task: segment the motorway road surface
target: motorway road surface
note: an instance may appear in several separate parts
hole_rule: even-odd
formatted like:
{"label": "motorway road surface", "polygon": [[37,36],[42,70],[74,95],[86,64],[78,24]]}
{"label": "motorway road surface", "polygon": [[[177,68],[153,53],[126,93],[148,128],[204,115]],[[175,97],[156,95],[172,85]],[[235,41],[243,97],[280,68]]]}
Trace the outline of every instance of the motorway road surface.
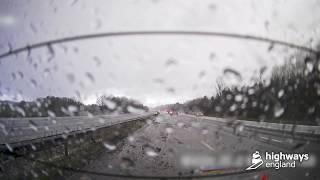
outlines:
{"label": "motorway road surface", "polygon": [[25,141],[35,140],[41,138],[50,137],[63,134],[67,134],[72,132],[81,131],[86,131],[96,129],[96,128],[109,126],[130,120],[136,118],[143,116],[147,116],[153,113],[147,113],[143,115],[135,114],[131,114],[109,115],[102,115],[89,117],[87,116],[60,117],[51,117],[23,118],[0,118],[0,145],[8,144],[11,146],[18,144]]}
{"label": "motorway road surface", "polygon": [[[319,144],[313,143],[297,142],[292,140],[265,134],[256,134],[252,137],[242,136],[236,133],[233,128],[219,126],[214,121],[206,120],[199,119],[201,118],[183,115],[170,116],[166,114],[160,114],[157,118],[137,131],[122,142],[118,144],[116,150],[107,149],[100,156],[83,169],[90,171],[109,173],[138,175],[153,176],[178,176],[199,175],[204,174],[204,169],[215,169],[208,174],[225,173],[235,170],[243,170],[251,164],[251,156],[257,149],[264,157],[264,152],[269,151],[292,153],[306,152],[312,154],[312,158],[305,165],[308,167],[313,166],[313,168],[304,168],[300,167],[292,168],[284,168],[277,170],[271,168],[261,171],[249,171],[245,174],[213,178],[208,179],[249,179],[276,180],[281,179],[285,180],[294,179],[320,179],[320,172],[315,170],[319,168],[319,164],[316,163],[315,159],[319,153],[320,148]],[[75,174],[70,179],[121,179],[123,178],[108,177],[86,174]],[[240,160],[238,161],[235,157],[245,157],[245,164]],[[221,163],[211,163],[214,158]],[[241,135],[242,128],[237,126],[238,131]],[[240,163],[236,166],[231,166],[236,164]]]}

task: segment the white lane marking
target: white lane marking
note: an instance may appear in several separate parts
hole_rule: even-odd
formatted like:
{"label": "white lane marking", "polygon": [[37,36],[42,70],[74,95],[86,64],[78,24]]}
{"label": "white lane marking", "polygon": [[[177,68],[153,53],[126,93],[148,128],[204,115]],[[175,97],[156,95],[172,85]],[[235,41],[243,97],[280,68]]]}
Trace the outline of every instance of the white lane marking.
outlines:
{"label": "white lane marking", "polygon": [[273,141],[277,142],[282,143],[282,141],[275,139],[270,139]]}
{"label": "white lane marking", "polygon": [[212,151],[214,151],[214,148],[210,146],[210,145],[203,141],[201,141],[202,146],[203,145]]}

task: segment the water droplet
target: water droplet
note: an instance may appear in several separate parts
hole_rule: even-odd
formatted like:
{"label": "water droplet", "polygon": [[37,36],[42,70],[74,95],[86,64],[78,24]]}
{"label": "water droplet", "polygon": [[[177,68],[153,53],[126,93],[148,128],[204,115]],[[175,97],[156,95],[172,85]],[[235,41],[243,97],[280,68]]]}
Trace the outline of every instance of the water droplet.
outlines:
{"label": "water droplet", "polygon": [[235,70],[234,70],[230,68],[225,68],[223,72],[224,76],[223,76],[225,80],[223,81],[226,82],[227,82],[231,84],[232,85],[238,84],[238,83],[242,81],[242,77],[240,73]]}
{"label": "water droplet", "polygon": [[11,152],[13,152],[13,149],[10,144],[6,143],[5,144],[6,148]]}
{"label": "water droplet", "polygon": [[16,106],[15,109],[16,111],[24,117],[26,116],[25,111],[20,107]]}
{"label": "water droplet", "polygon": [[50,69],[49,68],[45,68],[47,69],[44,69],[43,73],[44,77],[48,77],[51,73]]}
{"label": "water droplet", "polygon": [[155,148],[147,144],[143,146],[143,148],[147,156],[153,157],[158,156],[159,152],[160,154],[161,148]]}
{"label": "water droplet", "polygon": [[79,51],[78,47],[74,46],[72,49],[74,53],[78,53]]}
{"label": "water droplet", "polygon": [[268,52],[272,51],[274,49],[274,45],[275,45],[272,41],[272,44],[271,42],[268,48]]}
{"label": "water droplet", "polygon": [[244,125],[241,123],[237,123],[239,124],[235,124],[234,128],[234,132],[235,134],[239,134],[239,133],[243,132],[244,128]]}
{"label": "water droplet", "polygon": [[31,173],[33,177],[37,179],[39,176],[36,172],[33,172],[35,171],[31,169],[30,172]]}
{"label": "water droplet", "polygon": [[209,58],[210,61],[214,61],[216,57],[216,54],[214,53],[210,53]]}
{"label": "water droplet", "polygon": [[237,102],[241,102],[243,100],[243,96],[241,94],[237,94],[235,97],[235,101]]}
{"label": "water droplet", "polygon": [[154,84],[155,83],[162,84],[164,83],[164,80],[160,78],[157,78],[153,79]]}
{"label": "water droplet", "polygon": [[34,69],[37,70],[38,68],[38,64],[35,62],[33,65]]}
{"label": "water droplet", "polygon": [[37,101],[36,100],[36,104],[39,109],[42,105],[41,102]]}
{"label": "water droplet", "polygon": [[8,53],[12,52],[13,48],[11,43],[9,41],[7,45],[8,47]]}
{"label": "water droplet", "polygon": [[203,78],[206,74],[207,73],[203,70],[199,72],[199,78]]}
{"label": "water droplet", "polygon": [[315,111],[315,107],[313,106],[314,107],[309,107],[308,110],[308,114],[313,114]]}
{"label": "water droplet", "polygon": [[114,110],[117,106],[117,104],[113,101],[109,99],[106,97],[102,97],[102,104],[100,105],[105,106],[107,106],[108,109]]}
{"label": "water droplet", "polygon": [[87,114],[89,118],[93,118],[94,116],[92,113],[88,112]]}
{"label": "water droplet", "polygon": [[98,119],[99,123],[104,124],[105,123],[105,119],[100,118]]}
{"label": "water droplet", "polygon": [[33,23],[30,23],[30,27],[31,31],[35,34],[37,34],[37,29]]}
{"label": "water droplet", "polygon": [[49,173],[47,171],[43,170],[41,170],[41,173],[45,175],[45,176],[49,176]]}
{"label": "water droplet", "polygon": [[312,71],[314,67],[314,65],[312,61],[308,61],[307,63],[306,61],[306,68],[308,72],[312,72]]}
{"label": "water droplet", "polygon": [[73,105],[69,105],[68,108],[69,113],[72,114],[73,114],[78,111],[78,107]]}
{"label": "water droplet", "polygon": [[280,117],[284,112],[284,108],[281,106],[277,104],[276,106],[275,104],[274,111],[274,116],[276,117]]}
{"label": "water droplet", "polygon": [[267,19],[264,23],[264,26],[267,31],[269,30],[269,24],[270,24],[268,20]]}
{"label": "water droplet", "polygon": [[105,142],[103,144],[105,148],[109,150],[109,151],[113,151],[116,150],[116,146],[112,144]]}
{"label": "water droplet", "polygon": [[47,112],[50,117],[52,118],[56,117],[55,113],[53,111],[49,110]]}
{"label": "water droplet", "polygon": [[146,154],[151,157],[154,157],[158,155],[158,154],[151,150],[147,150],[149,151],[146,151]]}
{"label": "water droplet", "polygon": [[210,3],[212,4],[209,4],[208,8],[212,11],[216,11],[217,7],[216,4]]}
{"label": "water droplet", "polygon": [[91,83],[94,83],[95,79],[94,77],[91,73],[87,72],[85,73],[87,74],[85,74],[88,79],[89,79]]}
{"label": "water droplet", "polygon": [[49,43],[48,42],[47,46],[49,54],[48,60],[46,61],[50,62],[55,56],[55,52],[53,46]]}
{"label": "water droplet", "polygon": [[44,129],[47,131],[49,131],[49,127],[48,126],[44,126]]}
{"label": "water droplet", "polygon": [[75,77],[72,73],[68,73],[66,76],[68,80],[70,83],[74,83],[75,79]]}
{"label": "water droplet", "polygon": [[6,129],[6,126],[2,123],[0,121],[0,127],[4,135],[8,135],[8,133]]}
{"label": "water droplet", "polygon": [[230,107],[230,111],[232,112],[236,110],[237,109],[237,105],[235,104],[234,104]]}
{"label": "water droplet", "polygon": [[221,112],[222,111],[222,107],[220,106],[215,106],[215,111],[217,112]]}
{"label": "water droplet", "polygon": [[94,62],[95,60],[96,66],[100,66],[101,65],[101,61],[99,57],[95,56],[93,58]]}
{"label": "water droplet", "polygon": [[129,136],[128,138],[129,142],[134,142],[135,138],[133,136]]}
{"label": "water droplet", "polygon": [[11,73],[12,79],[12,80],[16,80],[16,74],[15,73]]}
{"label": "water droplet", "polygon": [[19,74],[20,79],[23,79],[24,75],[21,71],[18,71],[18,76]]}
{"label": "water droplet", "polygon": [[278,98],[281,98],[284,94],[284,90],[282,88],[278,93]]}
{"label": "water droplet", "polygon": [[72,0],[71,4],[69,5],[73,6],[77,4],[78,2],[78,0]]}
{"label": "water droplet", "polygon": [[178,65],[178,61],[175,59],[171,58],[167,60],[165,64],[167,67]]}
{"label": "water droplet", "polygon": [[167,91],[170,93],[174,94],[175,93],[175,89],[171,87],[167,88]]}
{"label": "water droplet", "polygon": [[36,150],[36,146],[32,144],[30,144],[31,148],[35,151]]}
{"label": "water droplet", "polygon": [[255,92],[256,91],[252,88],[251,87],[248,91],[249,96],[250,95],[253,95]]}
{"label": "water droplet", "polygon": [[37,81],[35,79],[31,79],[30,82],[31,82],[31,86],[35,88],[37,87]]}
{"label": "water droplet", "polygon": [[37,125],[34,121],[30,120],[29,121],[29,126],[32,130],[37,131],[38,131]]}

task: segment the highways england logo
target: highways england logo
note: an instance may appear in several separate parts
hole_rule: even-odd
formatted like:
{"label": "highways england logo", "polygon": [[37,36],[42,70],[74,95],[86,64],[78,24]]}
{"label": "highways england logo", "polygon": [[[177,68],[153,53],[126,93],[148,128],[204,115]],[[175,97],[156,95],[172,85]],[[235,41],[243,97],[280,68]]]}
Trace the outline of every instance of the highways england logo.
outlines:
{"label": "highways england logo", "polygon": [[258,150],[252,154],[252,156],[251,165],[245,170],[254,170],[264,165],[265,165],[265,168],[273,168],[277,169],[284,168],[295,168],[296,166],[296,162],[298,162],[302,163],[303,161],[307,161],[309,158],[309,154],[302,154],[294,153],[292,154],[280,152],[279,153],[271,152],[265,152],[264,161],[260,154]]}

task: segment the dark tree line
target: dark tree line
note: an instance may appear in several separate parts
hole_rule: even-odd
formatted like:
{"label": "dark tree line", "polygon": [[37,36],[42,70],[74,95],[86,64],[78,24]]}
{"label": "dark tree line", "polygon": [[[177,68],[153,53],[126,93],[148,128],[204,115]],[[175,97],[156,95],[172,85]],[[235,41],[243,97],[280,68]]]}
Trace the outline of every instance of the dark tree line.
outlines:
{"label": "dark tree line", "polygon": [[[42,117],[55,116],[59,117],[66,116],[71,116],[88,115],[90,114],[95,115],[115,112],[122,113],[129,113],[130,110],[141,109],[141,111],[148,111],[148,108],[137,102],[123,97],[110,97],[102,96],[98,99],[97,104],[88,105],[84,105],[84,104],[71,98],[61,97],[48,96],[44,98],[39,98],[34,101],[22,101],[18,102],[6,101],[0,101],[0,117]],[[99,100],[104,99],[103,102]],[[107,103],[109,106],[108,108]]]}
{"label": "dark tree line", "polygon": [[188,113],[192,113],[196,111],[200,111],[205,115],[219,117],[229,117],[248,120],[299,124],[318,125],[320,122],[320,103],[319,99],[320,93],[320,67],[319,58],[311,55],[307,55],[303,58],[299,57],[297,61],[293,62],[289,60],[282,66],[278,66],[273,68],[271,77],[269,81],[258,78],[254,84],[250,86],[232,87],[226,87],[220,82],[217,83],[217,94],[211,97],[204,97],[192,100],[181,105],[179,108]]}

